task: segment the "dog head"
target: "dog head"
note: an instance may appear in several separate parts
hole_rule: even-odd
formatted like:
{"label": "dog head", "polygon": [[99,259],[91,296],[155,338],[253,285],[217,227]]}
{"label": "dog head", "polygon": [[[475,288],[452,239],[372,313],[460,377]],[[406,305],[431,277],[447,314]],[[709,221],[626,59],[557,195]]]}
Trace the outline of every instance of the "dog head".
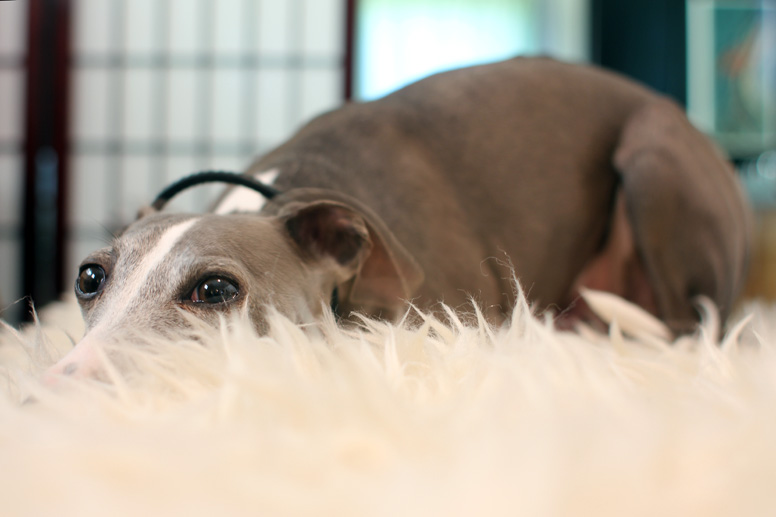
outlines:
{"label": "dog head", "polygon": [[259,332],[267,331],[267,314],[273,309],[298,322],[310,322],[322,313],[336,287],[348,306],[356,306],[390,315],[398,312],[422,280],[422,274],[412,259],[379,219],[367,209],[339,200],[320,198],[320,193],[309,191],[282,197],[268,212],[260,215],[248,213],[191,215],[151,212],[130,225],[110,246],[92,253],[82,262],[74,285],[86,324],[86,334],[73,350],[47,372],[47,376],[66,375],[91,376],[100,369],[96,349],[116,336],[124,336],[139,331],[173,336],[188,327],[189,316],[217,325],[221,315],[237,310],[247,311]]}

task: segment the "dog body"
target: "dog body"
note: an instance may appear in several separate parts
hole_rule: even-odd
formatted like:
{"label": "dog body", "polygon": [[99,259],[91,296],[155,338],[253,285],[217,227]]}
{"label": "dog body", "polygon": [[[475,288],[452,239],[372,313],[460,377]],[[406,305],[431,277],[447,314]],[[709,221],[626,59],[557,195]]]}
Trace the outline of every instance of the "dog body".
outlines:
{"label": "dog body", "polygon": [[[691,297],[706,293],[726,312],[741,286],[747,262],[749,225],[747,209],[730,165],[713,145],[690,125],[681,110],[670,101],[622,77],[591,67],[574,66],[547,59],[519,59],[453,71],[428,78],[375,102],[349,105],[313,120],[288,142],[256,162],[248,172],[278,171],[274,184],[285,193],[309,187],[345,194],[373,211],[414,259],[425,278],[403,295],[424,307],[441,300],[452,306],[466,305],[472,295],[493,315],[511,310],[514,298],[510,263],[524,288],[539,307],[565,308],[576,299],[576,281],[586,282],[649,304],[638,274],[643,274],[654,291],[650,309],[679,328],[696,319]],[[623,255],[599,260],[616,223],[639,235],[628,259],[634,262],[628,271],[636,286],[614,276],[623,270]],[[372,307],[363,299],[351,308],[390,311],[393,307]],[[624,191],[626,211],[617,210],[617,193]],[[675,246],[682,246],[681,259],[667,258]],[[608,270],[610,275],[590,275],[595,268]],[[272,212],[274,203],[263,206],[264,213]]]}
{"label": "dog body", "polygon": [[[228,190],[209,215],[150,214],[131,225],[112,247],[86,258],[78,282],[95,292],[78,293],[87,323],[86,350],[122,328],[154,327],[161,331],[184,324],[180,307],[212,321],[218,309],[247,306],[259,329],[268,304],[301,321],[316,317],[335,289],[339,296],[338,311],[344,317],[353,310],[389,318],[402,314],[409,301],[425,309],[439,302],[469,308],[473,297],[494,322],[507,315],[515,300],[512,269],[536,307],[564,310],[575,305],[580,285],[612,291],[645,307],[680,332],[697,322],[692,300],[698,295],[709,296],[726,315],[744,281],[751,232],[749,211],[731,166],[708,139],[692,127],[678,106],[634,82],[597,68],[565,64],[548,59],[517,59],[437,74],[374,102],[350,104],[314,119],[286,143],[254,162],[246,174],[271,178],[280,195],[268,202],[239,186]],[[54,372],[74,370],[79,357],[61,361]],[[222,296],[207,300],[207,288]]]}

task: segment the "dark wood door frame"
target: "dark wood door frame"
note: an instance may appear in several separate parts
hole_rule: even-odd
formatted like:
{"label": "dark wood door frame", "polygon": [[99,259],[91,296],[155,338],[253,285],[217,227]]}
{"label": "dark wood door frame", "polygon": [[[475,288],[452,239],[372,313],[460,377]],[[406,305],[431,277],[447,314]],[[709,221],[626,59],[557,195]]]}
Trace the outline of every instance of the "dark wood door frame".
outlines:
{"label": "dark wood door frame", "polygon": [[24,162],[25,185],[22,264],[23,291],[38,307],[58,298],[65,286],[64,270],[68,175],[68,142],[72,0],[28,0],[28,19],[25,98]]}
{"label": "dark wood door frame", "polygon": [[356,30],[357,4],[357,0],[345,0],[345,31],[344,54],[344,62],[343,66],[344,74],[344,89],[343,96],[346,101],[351,101],[353,96],[355,56],[354,50]]}

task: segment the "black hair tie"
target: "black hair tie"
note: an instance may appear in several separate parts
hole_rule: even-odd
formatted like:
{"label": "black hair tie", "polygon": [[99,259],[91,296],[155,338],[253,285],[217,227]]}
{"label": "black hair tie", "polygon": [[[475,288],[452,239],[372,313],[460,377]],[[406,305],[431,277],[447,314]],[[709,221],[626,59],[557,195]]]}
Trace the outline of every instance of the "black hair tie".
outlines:
{"label": "black hair tie", "polygon": [[219,182],[237,185],[249,188],[259,193],[269,200],[281,193],[280,191],[255,179],[250,176],[232,172],[222,171],[202,171],[185,177],[173,183],[164,189],[156,198],[152,204],[152,207],[157,210],[161,210],[170,199],[182,191],[194,186],[206,183]]}

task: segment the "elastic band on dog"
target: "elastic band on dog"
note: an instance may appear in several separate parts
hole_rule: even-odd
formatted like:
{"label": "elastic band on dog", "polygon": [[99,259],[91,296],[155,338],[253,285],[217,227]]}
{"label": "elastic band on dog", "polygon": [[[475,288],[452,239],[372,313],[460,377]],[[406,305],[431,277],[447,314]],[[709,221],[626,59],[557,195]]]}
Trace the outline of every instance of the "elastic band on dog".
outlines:
{"label": "elastic band on dog", "polygon": [[151,206],[157,210],[161,210],[169,200],[182,191],[194,186],[206,183],[219,182],[237,185],[249,188],[259,193],[269,200],[280,194],[280,191],[249,176],[237,173],[224,171],[202,171],[180,179],[164,189],[156,198]]}

